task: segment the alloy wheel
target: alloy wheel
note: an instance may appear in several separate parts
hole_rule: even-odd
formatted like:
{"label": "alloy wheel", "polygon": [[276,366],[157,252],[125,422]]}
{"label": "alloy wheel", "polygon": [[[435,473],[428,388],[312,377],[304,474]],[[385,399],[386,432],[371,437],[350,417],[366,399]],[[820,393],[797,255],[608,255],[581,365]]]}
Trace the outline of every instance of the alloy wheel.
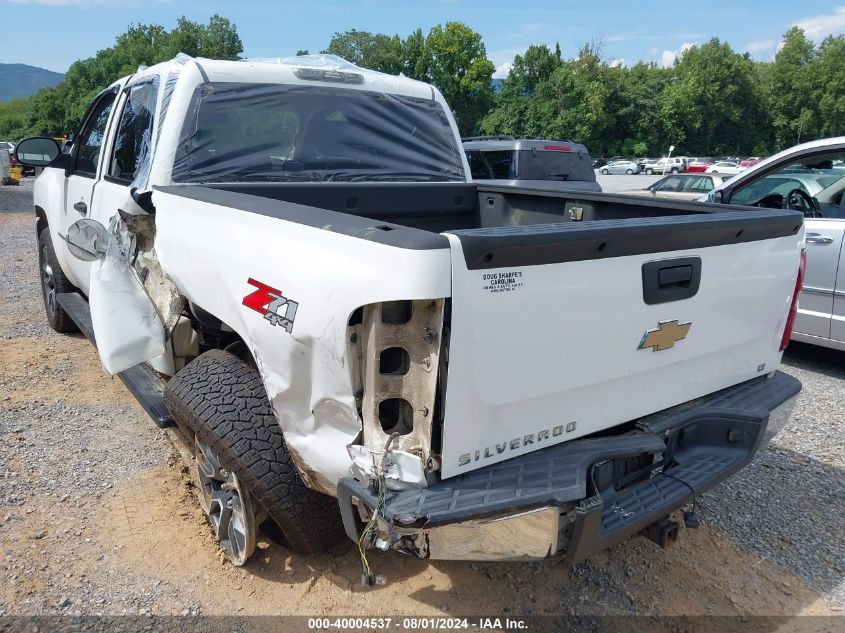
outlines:
{"label": "alloy wheel", "polygon": [[54,272],[47,257],[46,246],[42,246],[40,255],[41,263],[41,282],[45,305],[50,315],[55,314],[56,308],[56,292]]}
{"label": "alloy wheel", "polygon": [[200,502],[218,541],[230,562],[237,566],[244,565],[255,549],[256,537],[256,518],[249,492],[243,488],[234,472],[222,467],[217,456],[213,452],[211,447],[195,438],[195,454],[197,469],[197,475],[200,485]]}

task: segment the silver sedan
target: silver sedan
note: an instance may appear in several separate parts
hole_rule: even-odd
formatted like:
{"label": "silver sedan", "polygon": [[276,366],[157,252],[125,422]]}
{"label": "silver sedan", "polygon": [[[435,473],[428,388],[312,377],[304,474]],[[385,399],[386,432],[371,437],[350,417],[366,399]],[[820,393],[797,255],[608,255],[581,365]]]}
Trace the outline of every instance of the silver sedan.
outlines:
{"label": "silver sedan", "polygon": [[638,174],[641,170],[641,166],[638,164],[631,161],[619,160],[610,163],[604,166],[600,169],[600,173],[605,175],[612,174]]}

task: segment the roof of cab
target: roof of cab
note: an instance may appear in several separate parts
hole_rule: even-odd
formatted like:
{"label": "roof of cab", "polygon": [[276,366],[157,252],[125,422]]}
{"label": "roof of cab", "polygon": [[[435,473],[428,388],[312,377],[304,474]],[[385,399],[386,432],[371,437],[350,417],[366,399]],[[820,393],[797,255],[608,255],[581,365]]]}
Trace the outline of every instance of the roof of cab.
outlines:
{"label": "roof of cab", "polygon": [[[140,67],[133,77],[138,79],[154,74],[164,74],[191,64],[195,64],[206,82],[232,82],[311,85],[332,85],[338,87],[365,89],[392,94],[429,99],[435,99],[436,89],[429,84],[402,76],[397,76],[362,68],[337,56],[331,55],[312,55],[272,58],[233,60],[218,60],[203,58],[194,58],[181,53],[173,59],[148,67]],[[307,75],[301,72],[302,68],[311,71]]]}
{"label": "roof of cab", "polygon": [[464,150],[506,151],[521,150],[531,150],[587,152],[585,145],[564,139],[560,140],[540,139],[519,139],[508,136],[483,136],[479,137],[470,137],[462,139]]}

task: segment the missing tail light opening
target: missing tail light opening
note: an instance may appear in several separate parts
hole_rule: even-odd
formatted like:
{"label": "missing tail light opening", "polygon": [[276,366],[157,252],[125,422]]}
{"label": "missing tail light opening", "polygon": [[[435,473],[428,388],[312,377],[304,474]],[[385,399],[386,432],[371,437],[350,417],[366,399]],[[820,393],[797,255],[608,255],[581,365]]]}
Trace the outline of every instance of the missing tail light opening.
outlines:
{"label": "missing tail light opening", "polygon": [[787,347],[790,341],[793,330],[798,308],[798,301],[803,285],[806,266],[806,250],[802,249],[800,259],[798,272],[792,301],[783,334],[780,346],[780,351],[784,351]]}
{"label": "missing tail light opening", "polygon": [[350,319],[347,337],[352,378],[363,429],[363,446],[374,452],[381,452],[391,434],[400,433],[391,446],[391,451],[399,451],[418,457],[422,470],[429,471],[436,467],[438,460],[432,458],[432,436],[437,396],[445,300],[441,299],[406,301],[402,300],[366,305]]}

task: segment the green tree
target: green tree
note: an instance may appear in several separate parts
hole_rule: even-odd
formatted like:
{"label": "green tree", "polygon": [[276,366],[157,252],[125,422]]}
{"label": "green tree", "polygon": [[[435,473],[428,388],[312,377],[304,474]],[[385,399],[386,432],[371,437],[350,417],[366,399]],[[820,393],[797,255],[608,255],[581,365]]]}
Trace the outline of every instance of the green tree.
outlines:
{"label": "green tree", "polygon": [[[819,47],[811,68],[811,73],[816,80],[812,96],[813,102],[817,104],[818,113],[816,134],[820,137],[838,136],[845,134],[845,36],[830,36],[823,41]],[[810,140],[810,135],[806,134],[803,140]]]}
{"label": "green tree", "polygon": [[814,72],[813,66],[816,59],[815,47],[800,28],[794,27],[784,34],[783,44],[771,65],[769,76],[769,106],[774,134],[774,142],[777,147],[782,148],[795,144],[800,137],[811,138],[818,134],[818,104],[815,100],[816,94]]}
{"label": "green tree", "polygon": [[480,34],[461,22],[450,22],[443,26],[439,25],[432,28],[425,40],[421,62],[426,70],[425,79],[437,86],[453,110],[461,134],[466,135],[478,130],[481,119],[489,110],[493,103],[492,74],[496,68],[486,55],[486,50]]}
{"label": "green tree", "polygon": [[487,57],[481,36],[463,23],[452,22],[434,27],[426,37],[419,28],[403,40],[397,35],[390,36],[355,30],[334,34],[328,46],[323,52],[337,55],[361,67],[397,75],[401,73],[412,78],[432,83],[440,89],[453,111],[462,135],[476,131],[480,120],[490,109],[493,99],[491,80],[494,67]]}
{"label": "green tree", "polygon": [[665,121],[671,142],[684,151],[695,154],[711,152],[733,154],[750,152],[766,135],[767,119],[764,98],[753,63],[748,54],[741,55],[733,51],[727,43],[714,38],[701,46],[694,46],[675,62],[673,77],[663,90],[661,114]]}
{"label": "green tree", "polygon": [[370,69],[391,74],[398,74],[406,70],[404,61],[402,41],[397,35],[391,36],[355,30],[355,29],[341,33],[335,33],[326,49],[321,52],[336,55],[359,66]]}
{"label": "green tree", "polygon": [[549,80],[553,72],[563,64],[560,55],[559,44],[554,54],[546,45],[530,45],[524,55],[517,54],[514,58],[512,67],[502,86],[502,92],[514,91],[526,95],[534,95],[539,85]]}

